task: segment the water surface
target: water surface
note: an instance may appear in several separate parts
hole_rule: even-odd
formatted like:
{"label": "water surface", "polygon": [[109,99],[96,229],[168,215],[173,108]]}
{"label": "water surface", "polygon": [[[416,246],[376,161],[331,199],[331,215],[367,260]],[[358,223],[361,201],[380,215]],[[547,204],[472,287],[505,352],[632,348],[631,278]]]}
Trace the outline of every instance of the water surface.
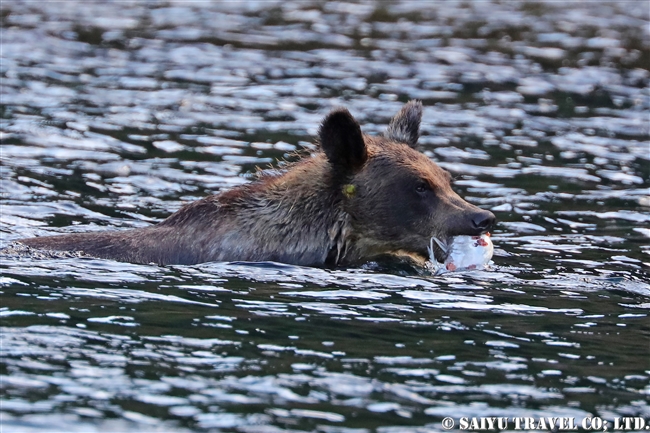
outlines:
{"label": "water surface", "polygon": [[455,189],[470,202],[494,212],[500,221],[492,236],[496,249],[491,270],[433,276],[408,267],[369,263],[361,269],[322,270],[271,263],[210,263],[194,266],[145,266],[71,256],[5,254],[0,258],[2,299],[1,422],[10,431],[177,431],[379,433],[440,431],[444,416],[568,416],[580,421],[586,417],[650,416],[650,276],[649,16],[644,2],[574,3],[272,2],[40,3],[17,1],[2,5],[1,247],[26,236],[142,227],[158,222],[188,202],[247,182],[257,166],[283,167],[277,160],[294,160],[294,151],[309,152],[321,118],[333,107],[346,106],[369,134],[379,134],[405,101],[416,97],[425,104],[421,143],[425,153],[455,176]]}

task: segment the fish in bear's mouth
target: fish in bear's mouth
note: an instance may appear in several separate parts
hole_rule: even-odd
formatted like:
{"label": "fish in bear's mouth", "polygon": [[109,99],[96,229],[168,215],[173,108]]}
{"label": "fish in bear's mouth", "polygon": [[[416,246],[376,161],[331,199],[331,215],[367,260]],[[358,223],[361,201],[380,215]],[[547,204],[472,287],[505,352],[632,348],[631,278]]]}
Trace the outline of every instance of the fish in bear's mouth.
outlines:
{"label": "fish in bear's mouth", "polygon": [[[493,254],[493,246],[489,232],[476,236],[458,236],[442,241],[438,238],[434,236],[430,238],[430,244],[427,248],[429,255],[429,262],[436,272],[452,271],[464,269],[482,269],[487,266]],[[437,260],[435,245],[443,254],[444,259],[442,263]]]}

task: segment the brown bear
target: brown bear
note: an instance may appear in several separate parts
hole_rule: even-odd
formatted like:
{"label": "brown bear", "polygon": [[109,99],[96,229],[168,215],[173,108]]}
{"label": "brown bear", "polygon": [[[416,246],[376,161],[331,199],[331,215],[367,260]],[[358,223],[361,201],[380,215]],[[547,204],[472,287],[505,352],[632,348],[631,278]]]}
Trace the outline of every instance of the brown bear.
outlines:
{"label": "brown bear", "polygon": [[[427,259],[431,236],[447,241],[458,235],[477,235],[487,232],[494,223],[494,215],[465,201],[451,189],[449,174],[416,149],[423,106],[419,101],[409,101],[391,121],[383,136],[375,137],[362,134],[359,124],[346,109],[336,109],[325,117],[319,131],[320,152],[299,161],[280,174],[263,174],[255,181],[186,205],[159,224],[144,228],[121,231],[74,234],[26,239],[19,241],[38,250],[81,251],[90,256],[136,263],[177,264],[193,264],[211,261],[273,261],[299,265],[318,266],[356,265],[384,255],[407,255],[421,262]],[[444,261],[444,252],[438,249],[435,253],[438,260]]]}

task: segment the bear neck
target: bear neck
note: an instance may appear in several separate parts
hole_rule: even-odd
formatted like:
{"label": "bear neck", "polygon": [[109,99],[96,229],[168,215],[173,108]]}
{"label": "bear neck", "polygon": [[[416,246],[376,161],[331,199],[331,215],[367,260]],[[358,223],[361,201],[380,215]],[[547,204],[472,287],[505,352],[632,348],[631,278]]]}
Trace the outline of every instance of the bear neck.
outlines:
{"label": "bear neck", "polygon": [[268,260],[310,266],[335,266],[343,261],[349,244],[351,231],[348,216],[342,206],[341,177],[333,173],[324,155],[318,155],[297,164],[282,175],[263,177],[256,182],[216,197],[221,205],[228,209],[228,214],[234,216],[231,233],[225,235],[225,239],[231,238],[240,245],[220,245],[223,250],[235,249],[239,257],[243,251],[251,251],[246,260]]}

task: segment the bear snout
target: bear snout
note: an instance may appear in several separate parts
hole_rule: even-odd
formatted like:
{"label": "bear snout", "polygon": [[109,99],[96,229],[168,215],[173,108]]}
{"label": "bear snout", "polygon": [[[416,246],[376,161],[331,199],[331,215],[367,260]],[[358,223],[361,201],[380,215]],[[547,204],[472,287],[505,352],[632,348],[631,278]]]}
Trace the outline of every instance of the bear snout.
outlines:
{"label": "bear snout", "polygon": [[480,231],[479,235],[487,232],[494,226],[496,220],[495,216],[492,212],[483,210],[475,213],[471,218],[471,221],[473,228]]}
{"label": "bear snout", "polygon": [[451,237],[458,236],[478,236],[490,231],[496,222],[496,218],[492,212],[478,208],[474,206],[470,206],[469,208],[448,218],[448,228],[447,235]]}

